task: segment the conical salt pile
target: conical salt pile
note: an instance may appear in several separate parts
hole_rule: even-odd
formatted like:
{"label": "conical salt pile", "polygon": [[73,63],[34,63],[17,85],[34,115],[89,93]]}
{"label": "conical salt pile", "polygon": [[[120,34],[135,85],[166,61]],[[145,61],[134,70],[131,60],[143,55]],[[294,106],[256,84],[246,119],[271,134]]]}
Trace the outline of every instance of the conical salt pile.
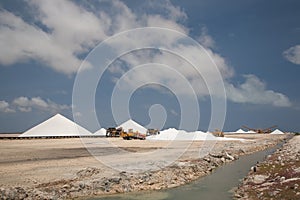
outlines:
{"label": "conical salt pile", "polygon": [[92,134],[87,130],[74,122],[59,114],[56,114],[56,115],[43,122],[36,126],[30,129],[18,137],[49,137],[53,136],[57,137],[70,136],[87,136]]}

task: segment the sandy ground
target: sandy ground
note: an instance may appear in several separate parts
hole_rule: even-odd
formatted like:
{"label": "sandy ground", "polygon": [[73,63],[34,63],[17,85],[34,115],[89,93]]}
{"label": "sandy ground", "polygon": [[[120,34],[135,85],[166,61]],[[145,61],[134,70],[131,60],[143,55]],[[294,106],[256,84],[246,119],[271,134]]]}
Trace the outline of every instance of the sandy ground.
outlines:
{"label": "sandy ground", "polygon": [[[160,141],[134,140],[128,141],[117,138],[88,138],[82,139],[78,138],[62,139],[45,139],[23,140],[0,140],[0,187],[5,189],[11,187],[21,187],[34,188],[46,184],[67,180],[78,179],[78,172],[87,169],[97,169],[97,176],[102,178],[107,177],[112,177],[121,172],[140,173],[147,171],[158,170],[175,163],[196,160],[208,153],[218,153],[224,151],[240,155],[253,152],[267,147],[273,145],[287,136],[283,135],[278,135],[270,137],[270,135],[230,135],[229,137],[235,137],[244,138],[244,141],[195,141],[197,142],[183,141],[172,142],[166,141]],[[87,180],[87,177],[82,178]]]}

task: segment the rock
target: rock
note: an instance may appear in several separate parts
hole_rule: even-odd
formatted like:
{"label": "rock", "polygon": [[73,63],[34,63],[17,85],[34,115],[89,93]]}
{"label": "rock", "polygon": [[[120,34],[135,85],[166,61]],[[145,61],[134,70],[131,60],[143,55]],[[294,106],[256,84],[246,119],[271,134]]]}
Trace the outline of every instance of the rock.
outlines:
{"label": "rock", "polygon": [[257,170],[256,166],[252,166],[251,169],[251,171],[256,172]]}
{"label": "rock", "polygon": [[66,184],[61,187],[65,189],[71,188],[70,187],[70,185],[68,184]]}
{"label": "rock", "polygon": [[209,155],[214,158],[222,158],[224,156],[222,154],[218,154],[210,153]]}
{"label": "rock", "polygon": [[235,158],[227,153],[226,151],[225,154],[226,155],[225,158],[231,160],[235,160]]}
{"label": "rock", "polygon": [[234,197],[237,198],[241,198],[243,197],[239,194],[235,194]]}
{"label": "rock", "polygon": [[280,178],[280,182],[286,181],[284,180],[287,179],[283,176]]}
{"label": "rock", "polygon": [[206,157],[204,158],[203,159],[203,160],[209,163],[211,162],[211,159],[207,157]]}
{"label": "rock", "polygon": [[110,178],[109,181],[110,182],[114,183],[119,184],[122,179],[121,177],[112,177],[114,178]]}
{"label": "rock", "polygon": [[263,175],[254,175],[253,178],[252,182],[255,184],[260,184],[264,182],[265,182],[268,177],[269,176]]}
{"label": "rock", "polygon": [[281,156],[278,156],[277,160],[280,161],[282,160]]}
{"label": "rock", "polygon": [[78,185],[80,189],[84,189],[85,187],[85,183],[83,182],[79,182],[79,184]]}
{"label": "rock", "polygon": [[224,164],[226,161],[227,160],[223,157],[222,156],[221,160]]}
{"label": "rock", "polygon": [[244,154],[246,152],[244,150],[240,148],[239,151],[239,153]]}

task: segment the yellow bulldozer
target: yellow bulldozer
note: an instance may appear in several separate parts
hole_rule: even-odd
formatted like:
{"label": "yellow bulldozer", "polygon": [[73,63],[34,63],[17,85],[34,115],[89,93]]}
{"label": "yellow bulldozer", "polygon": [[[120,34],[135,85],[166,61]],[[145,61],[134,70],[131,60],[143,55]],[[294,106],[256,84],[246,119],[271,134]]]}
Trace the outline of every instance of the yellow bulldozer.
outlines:
{"label": "yellow bulldozer", "polygon": [[123,132],[123,128],[119,128],[111,127],[107,129],[106,132],[106,137],[120,137],[122,132]]}
{"label": "yellow bulldozer", "polygon": [[218,137],[224,137],[224,133],[219,129],[215,129],[215,131],[211,133],[215,136]]}
{"label": "yellow bulldozer", "polygon": [[144,140],[146,139],[146,135],[142,134],[137,131],[133,131],[133,129],[129,129],[128,132],[122,131],[120,136],[124,139],[126,140],[137,139]]}
{"label": "yellow bulldozer", "polygon": [[125,140],[137,139],[144,140],[146,139],[146,135],[142,134],[137,131],[133,131],[133,129],[129,129],[128,132],[124,131],[124,129],[122,127],[118,128],[110,127],[112,128],[108,128],[106,132],[106,137],[121,137]]}

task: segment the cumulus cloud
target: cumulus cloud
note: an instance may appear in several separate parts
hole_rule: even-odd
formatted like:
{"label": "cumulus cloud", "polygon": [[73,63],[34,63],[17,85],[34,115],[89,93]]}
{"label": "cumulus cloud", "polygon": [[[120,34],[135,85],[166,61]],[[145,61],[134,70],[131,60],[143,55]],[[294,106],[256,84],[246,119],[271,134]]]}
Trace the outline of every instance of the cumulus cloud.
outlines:
{"label": "cumulus cloud", "polygon": [[259,79],[259,78],[254,75],[244,75],[245,79],[246,79],[245,82],[237,86],[237,87],[233,85],[228,83],[226,86],[227,96],[231,101],[239,103],[244,103],[265,104],[269,104],[275,106],[282,107],[286,107],[291,106],[291,103],[289,99],[284,95],[280,93],[269,90],[266,89],[266,84]]}
{"label": "cumulus cloud", "polygon": [[15,112],[15,110],[11,109],[8,102],[1,100],[0,103],[0,112],[9,113]]}
{"label": "cumulus cloud", "polygon": [[198,39],[199,43],[205,47],[208,48],[214,48],[215,46],[215,42],[213,38],[208,34],[208,31],[206,27],[203,27],[200,35]]}
{"label": "cumulus cloud", "polygon": [[14,99],[11,103],[9,103],[5,101],[0,101],[0,112],[4,112],[6,113],[19,111],[22,112],[30,112],[34,110],[49,112],[54,113],[60,112],[64,110],[70,109],[70,106],[66,105],[61,105],[54,102],[50,100],[49,99],[45,100],[40,97],[34,97],[30,98],[22,96],[23,97],[18,97]]}
{"label": "cumulus cloud", "polygon": [[296,45],[296,46],[291,47],[283,52],[283,56],[289,61],[295,64],[296,64],[300,65],[300,45]]}
{"label": "cumulus cloud", "polygon": [[[9,65],[20,62],[25,62],[29,60],[37,60],[57,71],[68,75],[73,74],[77,71],[82,61],[79,56],[88,52],[97,44],[109,36],[122,31],[134,28],[148,26],[158,26],[177,30],[184,31],[185,27],[172,20],[178,20],[185,16],[178,8],[169,3],[167,5],[168,16],[164,17],[157,15],[148,15],[138,16],[134,13],[121,1],[115,1],[108,3],[110,7],[108,11],[99,9],[89,10],[71,1],[59,0],[47,1],[29,0],[28,3],[34,11],[36,21],[30,23],[24,20],[23,18],[5,10],[0,10],[0,45],[7,48],[1,48],[0,53],[0,64],[5,65]],[[88,67],[90,63],[86,63]]]}

